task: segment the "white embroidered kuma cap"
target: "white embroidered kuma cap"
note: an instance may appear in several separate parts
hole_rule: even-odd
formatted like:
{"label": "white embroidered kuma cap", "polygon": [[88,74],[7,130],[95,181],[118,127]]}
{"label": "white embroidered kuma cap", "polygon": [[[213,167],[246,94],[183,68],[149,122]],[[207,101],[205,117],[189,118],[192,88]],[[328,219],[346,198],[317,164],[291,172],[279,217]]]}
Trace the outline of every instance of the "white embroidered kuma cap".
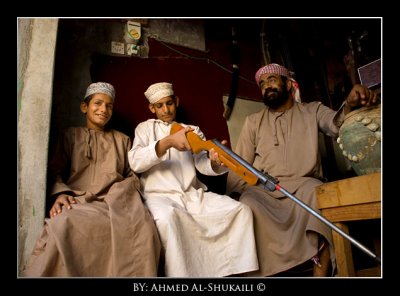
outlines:
{"label": "white embroidered kuma cap", "polygon": [[163,82],[159,82],[161,83],[157,83],[150,85],[144,94],[150,103],[151,104],[155,103],[161,99],[165,97],[174,95],[174,92],[171,83]]}
{"label": "white embroidered kuma cap", "polygon": [[114,102],[115,96],[115,90],[113,86],[113,85],[110,84],[105,82],[96,82],[98,83],[93,83],[89,85],[86,91],[84,98],[85,99],[89,96],[94,94],[97,93],[102,93],[107,95],[111,97]]}

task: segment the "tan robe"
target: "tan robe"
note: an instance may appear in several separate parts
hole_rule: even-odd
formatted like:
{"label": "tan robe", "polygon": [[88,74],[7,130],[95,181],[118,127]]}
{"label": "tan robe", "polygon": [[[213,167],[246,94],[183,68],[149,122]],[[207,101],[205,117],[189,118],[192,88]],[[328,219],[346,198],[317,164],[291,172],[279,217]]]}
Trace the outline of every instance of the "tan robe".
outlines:
{"label": "tan robe", "polygon": [[52,205],[58,193],[69,192],[76,196],[77,204],[72,204],[72,209],[66,210],[52,219],[45,219],[45,225],[33,251],[24,275],[31,277],[49,276],[72,277],[127,277],[156,276],[160,251],[160,242],[152,216],[144,206],[139,193],[139,180],[129,167],[127,156],[131,143],[129,137],[115,130],[104,132],[79,128],[68,128],[57,147],[57,152],[49,165],[49,181],[53,184],[50,195]]}
{"label": "tan robe", "polygon": [[[134,143],[128,155],[131,167],[136,172],[141,174],[141,182],[146,204],[153,215],[160,235],[165,255],[165,275],[169,277],[217,277],[257,270],[258,266],[253,228],[253,219],[251,209],[245,205],[225,195],[221,195],[206,191],[207,187],[196,178],[196,169],[206,175],[215,175],[227,171],[226,167],[220,172],[213,171],[206,150],[194,155],[189,151],[179,151],[174,148],[169,149],[165,155],[157,157],[155,146],[157,141],[170,134],[171,125],[159,120],[150,119],[139,124],[136,129]],[[204,138],[204,136],[198,127],[192,126],[195,132]]]}
{"label": "tan robe", "polygon": [[[267,107],[260,111],[247,117],[239,137],[235,152],[260,171],[263,171],[278,179],[282,187],[316,210],[318,206],[315,194],[315,187],[321,184],[322,170],[318,149],[318,130],[334,138],[338,133],[338,127],[343,119],[342,111],[335,112],[318,102],[302,104],[296,102],[293,107],[285,112],[273,112]],[[270,192],[258,186],[248,186],[235,173],[229,172],[227,190],[229,194],[233,192],[242,193],[240,201],[251,207],[253,212],[258,258],[260,267],[258,271],[249,273],[248,276],[269,276],[289,269],[308,260],[317,254],[318,242],[318,233],[323,235],[329,243],[332,265],[335,266],[331,229],[279,191]]]}

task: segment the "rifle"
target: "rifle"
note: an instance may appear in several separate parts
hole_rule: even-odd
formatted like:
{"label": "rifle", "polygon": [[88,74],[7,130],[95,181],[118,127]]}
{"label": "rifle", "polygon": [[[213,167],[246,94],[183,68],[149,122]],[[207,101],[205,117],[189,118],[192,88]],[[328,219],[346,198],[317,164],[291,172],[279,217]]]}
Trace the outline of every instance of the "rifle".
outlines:
{"label": "rifle", "polygon": [[[198,135],[191,131],[191,132],[186,133],[186,137],[192,150],[192,152],[196,154],[203,150],[209,151],[212,147],[218,154],[220,160],[231,170],[237,174],[250,185],[262,184],[267,191],[273,191],[278,190],[329,227],[341,235],[348,240],[362,251],[374,259],[379,263],[381,263],[381,259],[367,248],[328,220],[306,204],[300,200],[278,184],[280,182],[268,174],[259,171],[238,155],[215,139],[204,141]],[[180,124],[174,123],[171,128],[171,135],[183,128]]]}
{"label": "rifle", "polygon": [[[258,181],[257,176],[250,170],[245,166],[241,165],[235,158],[225,151],[225,146],[221,144],[222,148],[216,144],[217,140],[209,140],[205,141],[201,139],[198,135],[193,132],[189,132],[185,134],[191,147],[193,153],[197,154],[203,150],[209,151],[212,147],[218,154],[220,160],[230,169],[236,173],[245,181],[250,185],[256,185]],[[180,124],[174,123],[171,128],[170,134],[175,133],[183,128]]]}

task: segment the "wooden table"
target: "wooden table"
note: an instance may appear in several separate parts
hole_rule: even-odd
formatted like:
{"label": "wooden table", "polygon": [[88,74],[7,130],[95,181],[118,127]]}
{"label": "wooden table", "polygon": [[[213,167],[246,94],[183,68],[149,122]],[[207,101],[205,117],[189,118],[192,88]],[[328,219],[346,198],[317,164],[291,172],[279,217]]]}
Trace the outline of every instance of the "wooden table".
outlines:
{"label": "wooden table", "polygon": [[[316,193],[319,205],[323,216],[347,233],[349,232],[346,222],[381,218],[381,173],[375,173],[322,184],[316,188]],[[346,239],[335,231],[332,231],[337,267],[337,276],[345,277],[352,276],[380,276],[381,272],[380,267],[365,271],[355,271],[351,249],[351,243]],[[380,239],[377,245],[379,254],[375,254],[380,257]]]}

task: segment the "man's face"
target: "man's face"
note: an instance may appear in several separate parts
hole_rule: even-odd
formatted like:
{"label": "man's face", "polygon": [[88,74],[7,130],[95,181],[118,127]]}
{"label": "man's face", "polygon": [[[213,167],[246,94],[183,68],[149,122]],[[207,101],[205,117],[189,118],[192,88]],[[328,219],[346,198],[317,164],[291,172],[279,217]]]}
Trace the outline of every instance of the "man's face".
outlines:
{"label": "man's face", "polygon": [[166,122],[170,123],[174,121],[176,116],[176,107],[178,106],[179,102],[179,101],[178,97],[175,97],[170,96],[163,98],[155,103],[154,104],[150,104],[149,107],[151,112],[156,114],[157,118],[165,122]]}
{"label": "man's face", "polygon": [[263,101],[265,105],[273,109],[275,109],[282,105],[286,103],[289,97],[287,87],[285,83],[282,80],[281,76],[276,74],[264,74],[260,79],[260,87],[263,98]]}

